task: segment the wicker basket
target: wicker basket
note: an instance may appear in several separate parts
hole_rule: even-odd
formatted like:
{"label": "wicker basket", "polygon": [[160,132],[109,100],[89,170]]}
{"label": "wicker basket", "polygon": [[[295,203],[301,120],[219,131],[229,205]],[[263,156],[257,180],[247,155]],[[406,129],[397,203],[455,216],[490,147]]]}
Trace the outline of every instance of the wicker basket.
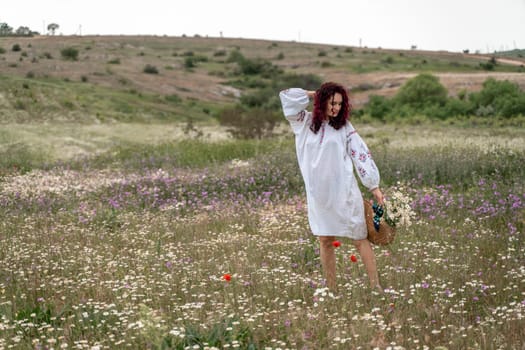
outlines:
{"label": "wicker basket", "polygon": [[387,224],[383,218],[380,221],[379,231],[375,229],[373,222],[374,213],[371,202],[363,198],[365,213],[365,219],[367,227],[368,235],[368,240],[372,243],[378,245],[387,245],[391,243],[394,239],[396,234],[395,229]]}

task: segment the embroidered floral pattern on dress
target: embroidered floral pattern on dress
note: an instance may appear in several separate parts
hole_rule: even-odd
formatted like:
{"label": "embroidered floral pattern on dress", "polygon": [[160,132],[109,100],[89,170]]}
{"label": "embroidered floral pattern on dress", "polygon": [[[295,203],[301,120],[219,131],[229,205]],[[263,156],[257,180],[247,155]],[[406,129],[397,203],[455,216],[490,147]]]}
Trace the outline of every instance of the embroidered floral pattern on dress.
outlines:
{"label": "embroidered floral pattern on dress", "polygon": [[304,120],[306,113],[303,109],[302,111],[297,114],[297,121],[302,122]]}

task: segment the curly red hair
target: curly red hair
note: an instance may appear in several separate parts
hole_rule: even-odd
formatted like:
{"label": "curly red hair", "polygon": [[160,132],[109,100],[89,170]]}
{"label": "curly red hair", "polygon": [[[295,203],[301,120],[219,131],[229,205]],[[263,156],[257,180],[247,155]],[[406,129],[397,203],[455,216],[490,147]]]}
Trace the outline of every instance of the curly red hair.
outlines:
{"label": "curly red hair", "polygon": [[327,105],[330,99],[337,93],[341,94],[342,98],[342,107],[336,117],[329,118],[329,125],[330,125],[337,130],[345,125],[350,116],[351,110],[351,106],[348,95],[345,88],[341,85],[333,82],[328,82],[321,85],[321,87],[316,91],[314,99],[312,124],[310,125],[310,129],[315,133],[317,133],[322,125],[323,121],[327,119],[326,112]]}

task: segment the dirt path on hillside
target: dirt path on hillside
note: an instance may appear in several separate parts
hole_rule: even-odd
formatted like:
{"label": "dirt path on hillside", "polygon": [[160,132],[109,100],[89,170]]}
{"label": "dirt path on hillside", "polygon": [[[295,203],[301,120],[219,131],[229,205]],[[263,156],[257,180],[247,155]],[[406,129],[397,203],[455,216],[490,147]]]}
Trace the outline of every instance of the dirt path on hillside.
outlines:
{"label": "dirt path on hillside", "polygon": [[[517,66],[525,66],[525,59],[521,60],[516,58],[511,58],[495,57],[496,61],[496,62]],[[473,58],[479,59],[487,61],[491,59],[491,57],[484,56],[480,55],[470,55],[469,53],[468,57]]]}

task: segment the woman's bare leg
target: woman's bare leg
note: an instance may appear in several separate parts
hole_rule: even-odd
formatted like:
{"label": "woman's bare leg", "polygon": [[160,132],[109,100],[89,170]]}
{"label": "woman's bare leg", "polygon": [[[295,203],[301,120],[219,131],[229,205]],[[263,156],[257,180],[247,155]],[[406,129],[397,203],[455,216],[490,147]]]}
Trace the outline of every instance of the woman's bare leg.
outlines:
{"label": "woman's bare leg", "polygon": [[336,260],[333,243],[335,240],[335,236],[319,236],[320,246],[320,255],[323,272],[328,286],[331,290],[336,290]]}
{"label": "woman's bare leg", "polygon": [[381,290],[377,268],[375,256],[372,247],[370,243],[366,238],[362,240],[357,240],[353,241],[354,244],[358,251],[360,255],[368,275],[371,287]]}

